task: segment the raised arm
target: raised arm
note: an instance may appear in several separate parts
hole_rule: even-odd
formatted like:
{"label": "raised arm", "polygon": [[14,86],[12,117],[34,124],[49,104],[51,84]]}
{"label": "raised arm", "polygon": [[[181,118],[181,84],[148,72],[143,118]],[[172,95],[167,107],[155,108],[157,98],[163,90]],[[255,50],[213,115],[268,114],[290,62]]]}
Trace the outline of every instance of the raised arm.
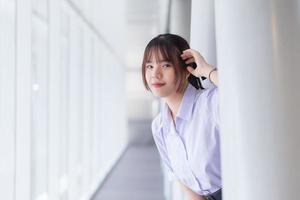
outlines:
{"label": "raised arm", "polygon": [[197,67],[194,69],[190,66],[187,67],[187,70],[192,74],[197,77],[203,76],[207,78],[217,86],[218,86],[219,81],[218,78],[218,74],[217,70],[213,70],[216,68],[207,63],[201,54],[197,51],[193,49],[187,49],[181,54],[181,58],[184,60],[186,64],[190,64],[194,62],[196,63]]}

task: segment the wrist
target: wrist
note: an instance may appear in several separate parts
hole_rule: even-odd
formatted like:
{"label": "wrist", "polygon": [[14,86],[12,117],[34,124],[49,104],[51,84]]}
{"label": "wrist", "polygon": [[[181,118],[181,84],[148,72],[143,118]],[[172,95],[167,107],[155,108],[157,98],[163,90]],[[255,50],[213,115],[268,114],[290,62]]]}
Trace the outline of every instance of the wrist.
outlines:
{"label": "wrist", "polygon": [[203,75],[204,77],[209,78],[209,75],[213,69],[214,69],[216,68],[212,66],[207,64],[207,66],[205,68]]}
{"label": "wrist", "polygon": [[218,70],[216,69],[218,68],[213,68],[210,72],[208,76],[209,81],[212,83],[214,83],[212,80],[212,73]]}

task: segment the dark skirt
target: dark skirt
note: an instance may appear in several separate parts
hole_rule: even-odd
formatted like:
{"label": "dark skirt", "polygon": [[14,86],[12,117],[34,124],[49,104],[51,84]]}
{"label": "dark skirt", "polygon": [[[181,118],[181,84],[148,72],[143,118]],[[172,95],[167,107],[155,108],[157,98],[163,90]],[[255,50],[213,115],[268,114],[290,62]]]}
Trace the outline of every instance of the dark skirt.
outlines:
{"label": "dark skirt", "polygon": [[222,200],[222,189],[219,190],[212,194],[205,197],[207,200]]}

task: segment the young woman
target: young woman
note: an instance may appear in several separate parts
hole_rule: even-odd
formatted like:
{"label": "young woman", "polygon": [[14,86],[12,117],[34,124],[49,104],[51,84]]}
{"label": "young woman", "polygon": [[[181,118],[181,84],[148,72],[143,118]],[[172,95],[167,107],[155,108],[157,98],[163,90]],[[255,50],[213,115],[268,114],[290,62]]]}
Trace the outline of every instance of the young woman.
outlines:
{"label": "young woman", "polygon": [[[222,200],[221,183],[220,150],[219,121],[218,96],[218,77],[216,69],[205,61],[199,52],[190,48],[186,40],[177,35],[169,34],[162,34],[152,39],[146,47],[142,65],[142,74],[145,88],[164,101],[160,112],[156,118],[152,121],[152,128],[153,136],[163,162],[165,164],[171,180],[177,180],[181,185],[188,200],[201,200],[205,199],[218,200]],[[196,84],[198,77],[207,77],[215,86],[210,89],[198,89]]]}

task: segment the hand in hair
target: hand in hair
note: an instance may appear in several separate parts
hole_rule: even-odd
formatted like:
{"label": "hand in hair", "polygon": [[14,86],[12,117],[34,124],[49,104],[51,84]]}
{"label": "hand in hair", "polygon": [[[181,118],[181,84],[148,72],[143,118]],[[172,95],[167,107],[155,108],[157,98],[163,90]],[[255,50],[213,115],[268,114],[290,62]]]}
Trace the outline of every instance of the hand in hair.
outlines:
{"label": "hand in hair", "polygon": [[197,51],[193,49],[188,49],[182,52],[181,57],[185,62],[187,64],[196,63],[197,67],[194,69],[193,67],[189,66],[188,65],[187,69],[189,72],[190,73],[197,77],[201,77],[200,76],[208,78],[209,73],[213,68],[212,66],[207,63],[201,54]]}

